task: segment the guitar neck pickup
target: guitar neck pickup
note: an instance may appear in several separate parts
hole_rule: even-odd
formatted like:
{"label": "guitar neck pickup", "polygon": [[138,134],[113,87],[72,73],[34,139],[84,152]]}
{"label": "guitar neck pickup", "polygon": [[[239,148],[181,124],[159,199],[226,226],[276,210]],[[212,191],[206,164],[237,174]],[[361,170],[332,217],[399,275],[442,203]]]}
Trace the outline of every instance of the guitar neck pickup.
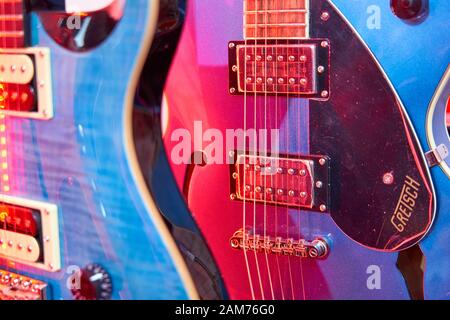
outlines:
{"label": "guitar neck pickup", "polygon": [[8,260],[9,264],[13,262],[52,272],[58,271],[61,267],[59,237],[58,218],[57,207],[51,204],[28,200],[16,198],[4,195],[0,195],[0,259]]}
{"label": "guitar neck pickup", "polygon": [[239,95],[246,94],[291,95],[320,100],[329,100],[330,92],[330,42],[326,39],[311,39],[292,42],[280,40],[238,42],[234,41],[229,43],[229,93]]}
{"label": "guitar neck pickup", "polygon": [[47,297],[47,284],[39,280],[33,279],[23,275],[21,275],[4,270],[0,270],[0,300],[45,300]]}
{"label": "guitar neck pickup", "polygon": [[49,49],[32,47],[23,49],[0,49],[0,113],[11,116],[35,119],[48,120],[53,117],[52,87],[50,53]]}
{"label": "guitar neck pickup", "polygon": [[294,207],[312,211],[329,212],[330,208],[329,204],[330,194],[329,176],[330,160],[328,157],[317,155],[290,157],[292,156],[268,156],[239,153],[236,152],[234,161],[231,167],[231,199],[282,206]]}

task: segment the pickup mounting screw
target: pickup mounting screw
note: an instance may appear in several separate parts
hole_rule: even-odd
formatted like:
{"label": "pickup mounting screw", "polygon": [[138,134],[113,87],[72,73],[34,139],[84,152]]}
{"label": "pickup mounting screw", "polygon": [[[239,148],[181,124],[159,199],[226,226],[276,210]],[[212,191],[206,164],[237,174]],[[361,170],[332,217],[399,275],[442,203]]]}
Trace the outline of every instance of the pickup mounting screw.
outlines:
{"label": "pickup mounting screw", "polygon": [[321,204],[319,208],[321,212],[325,212],[327,209],[326,205],[322,204],[322,206]]}
{"label": "pickup mounting screw", "polygon": [[229,92],[232,94],[236,92],[236,89],[233,87],[229,89]]}
{"label": "pickup mounting screw", "polygon": [[328,41],[322,41],[321,44],[322,47],[324,48],[328,47],[329,44]]}
{"label": "pickup mounting screw", "polygon": [[230,49],[234,48],[235,46],[236,45],[232,42],[230,43],[228,44],[230,45],[228,45]]}
{"label": "pickup mounting screw", "polygon": [[232,71],[235,72],[237,72],[238,68],[236,65],[233,65],[232,67]]}
{"label": "pickup mounting screw", "polygon": [[329,94],[328,91],[325,90],[321,92],[321,96],[324,98],[328,97]]}
{"label": "pickup mounting screw", "polygon": [[317,72],[321,74],[325,71],[325,67],[323,66],[318,66],[317,71],[319,71]]}
{"label": "pickup mounting screw", "polygon": [[321,16],[321,20],[326,21],[328,21],[330,17],[330,14],[328,12],[324,11],[325,12],[322,12]]}
{"label": "pickup mounting screw", "polygon": [[235,195],[237,194],[232,193],[231,195],[230,193],[230,198],[231,200],[235,200],[237,196]]}
{"label": "pickup mounting screw", "polygon": [[317,181],[316,184],[317,189],[318,188],[322,188],[323,184],[322,181]]}
{"label": "pickup mounting screw", "polygon": [[307,195],[307,193],[303,191],[301,193],[300,191],[300,196],[301,198],[305,198]]}
{"label": "pickup mounting screw", "polygon": [[301,63],[302,62],[306,62],[307,60],[307,59],[306,55],[301,55],[300,58]]}
{"label": "pickup mounting screw", "polygon": [[237,179],[238,175],[235,171],[232,175],[233,180],[234,179]]}
{"label": "pickup mounting screw", "polygon": [[319,164],[323,166],[324,164],[325,166],[326,160],[325,158],[321,158],[319,161]]}

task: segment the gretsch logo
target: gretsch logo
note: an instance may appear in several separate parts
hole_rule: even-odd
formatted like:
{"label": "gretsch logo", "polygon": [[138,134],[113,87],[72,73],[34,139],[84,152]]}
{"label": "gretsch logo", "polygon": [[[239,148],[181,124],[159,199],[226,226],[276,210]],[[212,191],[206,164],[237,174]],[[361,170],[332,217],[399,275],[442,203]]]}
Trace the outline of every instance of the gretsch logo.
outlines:
{"label": "gretsch logo", "polygon": [[399,232],[403,232],[410,218],[413,213],[419,193],[418,193],[420,185],[419,183],[409,176],[406,176],[400,197],[393,215],[391,218],[391,223]]}

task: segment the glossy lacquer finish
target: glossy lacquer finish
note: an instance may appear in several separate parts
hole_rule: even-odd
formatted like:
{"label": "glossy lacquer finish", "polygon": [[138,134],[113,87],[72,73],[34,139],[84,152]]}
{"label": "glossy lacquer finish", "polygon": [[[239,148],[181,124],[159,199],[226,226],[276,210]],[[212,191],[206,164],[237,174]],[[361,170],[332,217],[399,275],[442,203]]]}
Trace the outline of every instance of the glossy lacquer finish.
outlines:
{"label": "glossy lacquer finish", "polygon": [[[58,205],[62,268],[59,272],[47,272],[24,266],[19,263],[9,265],[10,270],[50,283],[50,299],[72,299],[68,284],[68,276],[90,263],[100,264],[112,277],[113,299],[176,299],[189,297],[185,280],[179,273],[180,267],[175,265],[173,258],[179,259],[176,251],[168,252],[174,247],[173,242],[166,242],[167,232],[160,228],[162,224],[155,206],[151,201],[143,201],[150,197],[140,181],[131,139],[131,110],[136,84],[143,62],[147,54],[158,14],[158,5],[157,1],[133,0],[126,2],[123,17],[109,37],[98,47],[84,53],[71,52],[57,45],[45,32],[37,16],[33,14],[31,24],[31,41],[33,46],[46,47],[51,51],[55,117],[47,121],[36,121],[9,117],[8,125],[12,135],[9,155],[16,165],[10,175],[15,187],[11,190],[10,195],[52,203]],[[1,260],[3,270],[8,261]]]}
{"label": "glossy lacquer finish", "polygon": [[[264,219],[269,227],[266,232],[287,237],[313,239],[317,236],[329,236],[331,247],[330,253],[324,260],[314,260],[267,256],[263,253],[247,252],[248,268],[244,252],[231,249],[228,240],[243,224],[244,215],[247,226],[254,227],[254,202],[246,203],[244,214],[242,202],[230,200],[230,179],[229,166],[216,164],[195,167],[187,189],[185,184],[186,166],[172,164],[180,189],[184,188],[189,206],[213,253],[220,269],[231,298],[340,299],[410,299],[403,276],[396,267],[397,254],[370,250],[349,239],[337,226],[330,215],[256,204],[257,230],[262,235]],[[242,97],[231,97],[228,92],[228,41],[242,39],[242,0],[211,4],[200,1],[191,1],[183,37],[166,88],[169,121],[164,140],[169,154],[178,141],[171,141],[171,133],[178,128],[188,128],[193,134],[193,121],[202,120],[203,130],[214,128],[223,129],[244,127],[244,105]],[[371,3],[367,1],[332,1],[367,43],[398,91],[419,136],[423,148],[427,149],[424,127],[427,105],[444,70],[448,53],[443,31],[445,4],[430,4],[430,13],[426,21],[418,25],[408,24],[393,16],[387,3],[379,6],[382,29],[368,29],[367,24]],[[278,106],[274,112],[272,103],[265,109],[264,96],[255,103],[251,98],[247,103],[247,127],[268,128],[279,127],[281,131],[281,152],[293,154],[309,153],[308,116],[313,105],[304,99],[278,99]],[[439,216],[432,234],[423,242],[428,267],[432,256],[437,263],[445,263],[446,256],[437,256],[437,250],[447,250],[443,246],[433,252],[426,249],[431,237],[445,237],[445,208],[446,197],[442,195],[448,182],[437,178]],[[438,284],[433,287],[430,277],[445,279],[447,270],[443,267],[431,273],[427,267],[425,287],[428,297],[445,297],[442,290],[437,294]],[[371,274],[380,270],[381,285],[374,289]],[[430,40],[430,33],[440,38],[437,46]],[[364,181],[355,181],[355,188],[363,188]],[[438,53],[432,55],[425,53],[432,46]],[[357,195],[359,191],[348,189],[347,193]],[[430,182],[428,191],[432,196],[433,188]],[[417,92],[420,92],[421,104],[417,100]],[[422,167],[424,174],[428,176],[427,168]],[[358,95],[356,89],[352,95]],[[408,115],[404,113],[406,123]],[[414,136],[414,130],[408,133]]]}
{"label": "glossy lacquer finish", "polygon": [[[365,21],[361,20],[361,15],[371,3],[367,1],[350,1],[336,0],[335,2],[347,17],[357,29],[382,65],[408,111],[409,116],[414,125],[419,138],[425,150],[429,149],[427,140],[426,123],[427,110],[440,81],[443,77],[450,61],[450,34],[447,32],[450,18],[450,2],[441,0],[430,2],[429,14],[423,23],[416,25],[405,23],[391,15],[387,5],[381,6],[381,30],[368,30]],[[437,211],[434,223],[429,233],[420,245],[426,259],[424,286],[426,299],[449,299],[450,285],[450,250],[448,246],[450,239],[450,181],[440,167],[435,167],[431,171],[437,198]],[[441,119],[444,127],[445,120]]]}

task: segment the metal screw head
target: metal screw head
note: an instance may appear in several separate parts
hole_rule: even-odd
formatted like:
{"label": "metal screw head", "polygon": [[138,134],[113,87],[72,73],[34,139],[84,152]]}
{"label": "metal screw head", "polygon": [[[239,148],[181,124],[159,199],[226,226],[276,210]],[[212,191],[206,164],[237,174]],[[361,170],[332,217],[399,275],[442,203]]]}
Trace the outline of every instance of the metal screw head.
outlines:
{"label": "metal screw head", "polygon": [[383,180],[382,178],[384,184],[389,185],[393,184],[394,182],[394,177],[392,173],[390,171],[389,173],[385,173],[383,176]]}
{"label": "metal screw head", "polygon": [[279,84],[283,84],[284,83],[284,79],[283,78],[279,78],[278,81]]}
{"label": "metal screw head", "polygon": [[300,80],[300,84],[304,86],[307,84],[307,79],[305,78],[301,78]]}
{"label": "metal screw head", "polygon": [[321,92],[321,96],[324,98],[328,97],[329,94],[328,91],[325,90]]}
{"label": "metal screw head", "polygon": [[322,204],[322,206],[321,204],[319,208],[321,212],[325,212],[327,209],[326,205]]}
{"label": "metal screw head", "polygon": [[232,42],[230,43],[228,44],[230,45],[228,45],[230,49],[234,48],[235,46],[236,45]]}
{"label": "metal screw head", "polygon": [[234,179],[237,179],[238,177],[238,175],[235,171],[232,175],[233,180]]}
{"label": "metal screw head", "polygon": [[235,72],[239,71],[238,70],[238,67],[235,65],[232,66],[232,71]]}
{"label": "metal screw head", "polygon": [[288,194],[290,197],[294,197],[295,193],[293,190],[289,190]]}
{"label": "metal screw head", "polygon": [[272,85],[273,83],[273,78],[268,78],[267,80],[267,84]]}
{"label": "metal screw head", "polygon": [[328,21],[330,17],[330,14],[328,12],[324,11],[325,12],[322,12],[321,16],[321,20],[326,21]]}
{"label": "metal screw head", "polygon": [[290,175],[294,175],[295,171],[295,169],[291,168],[289,169],[288,170],[288,174]]}
{"label": "metal screw head", "polygon": [[235,195],[237,194],[232,193],[231,195],[230,193],[230,198],[231,200],[235,200],[237,196]]}
{"label": "metal screw head", "polygon": [[301,193],[300,191],[300,196],[301,198],[305,198],[307,195],[307,193],[303,191]]}
{"label": "metal screw head", "polygon": [[326,160],[325,158],[321,158],[319,161],[319,164],[323,166],[324,164],[325,166]]}
{"label": "metal screw head", "polygon": [[321,47],[325,48],[328,47],[329,44],[328,41],[322,41],[321,43]]}
{"label": "metal screw head", "polygon": [[282,196],[284,192],[283,189],[278,189],[277,192],[277,194],[281,196],[281,194]]}
{"label": "metal screw head", "polygon": [[317,71],[319,71],[317,72],[321,74],[325,71],[325,67],[323,66],[318,66]]}
{"label": "metal screw head", "polygon": [[266,193],[268,194],[272,194],[273,193],[273,189],[269,187],[270,188],[266,188]]}
{"label": "metal screw head", "polygon": [[234,151],[229,151],[229,155],[230,157],[234,157],[235,153]]}
{"label": "metal screw head", "polygon": [[302,62],[306,62],[307,60],[307,59],[306,55],[301,55],[300,58],[301,63]]}
{"label": "metal screw head", "polygon": [[255,188],[255,192],[260,193],[261,193],[262,189],[260,186],[258,186]]}
{"label": "metal screw head", "polygon": [[318,188],[322,188],[323,184],[322,181],[317,181],[316,184],[317,189]]}
{"label": "metal screw head", "polygon": [[236,89],[232,87],[232,88],[229,89],[230,93],[235,93],[236,91]]}
{"label": "metal screw head", "polygon": [[269,55],[266,57],[267,61],[272,61],[273,60],[273,56],[271,55]]}
{"label": "metal screw head", "polygon": [[306,171],[307,170],[303,169],[299,171],[300,176],[305,176],[306,175]]}

